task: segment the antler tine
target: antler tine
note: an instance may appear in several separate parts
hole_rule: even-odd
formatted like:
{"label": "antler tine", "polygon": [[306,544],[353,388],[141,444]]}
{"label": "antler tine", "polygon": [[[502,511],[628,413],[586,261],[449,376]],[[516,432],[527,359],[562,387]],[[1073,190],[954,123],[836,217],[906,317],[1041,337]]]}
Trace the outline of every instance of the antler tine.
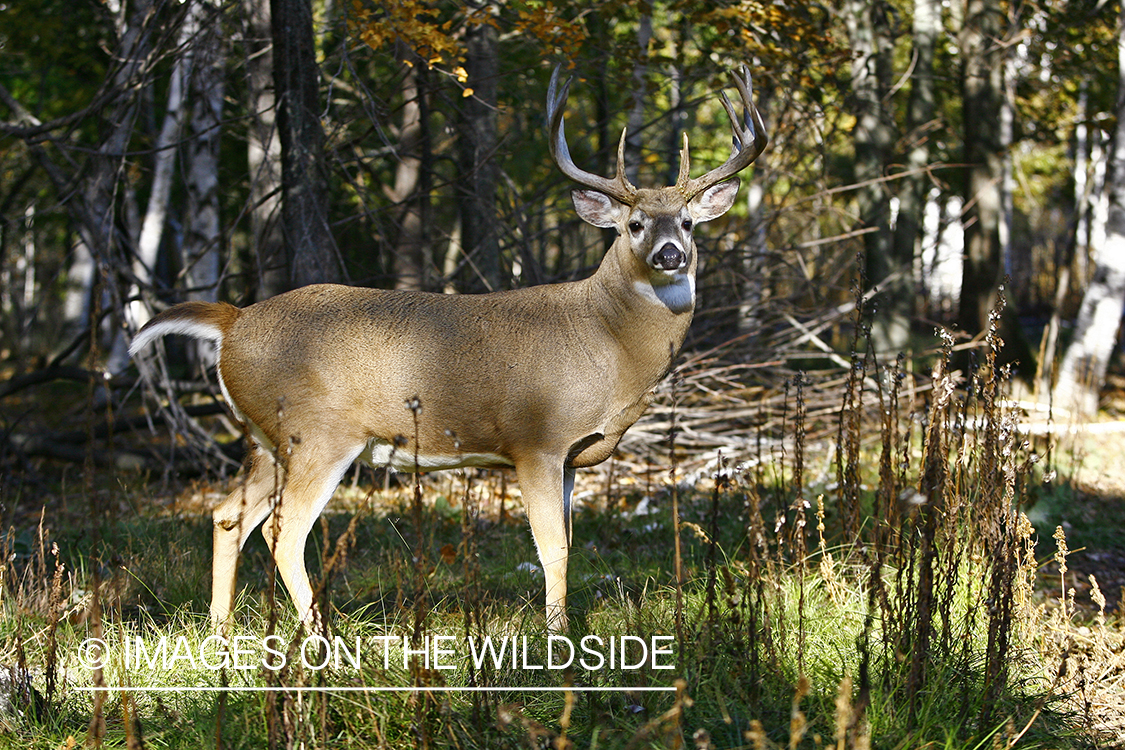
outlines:
{"label": "antler tine", "polygon": [[743,63],[739,72],[732,75],[734,85],[738,89],[745,111],[744,117],[740,119],[725,92],[721,92],[722,101],[732,125],[732,154],[724,164],[696,179],[689,179],[689,160],[686,134],[681,152],[681,167],[677,185],[686,197],[690,198],[717,184],[730,178],[753,162],[762,152],[768,143],[768,136],[763,120],[752,99],[752,81],[749,67]]}
{"label": "antler tine", "polygon": [[587,172],[576,166],[570,154],[564,131],[564,107],[573,77],[568,78],[559,91],[558,81],[561,69],[561,64],[553,71],[548,90],[547,113],[550,134],[549,147],[552,157],[562,172],[573,180],[610,196],[625,204],[632,205],[636,202],[637,188],[629,182],[624,173],[624,156],[625,133],[624,129],[618,147],[618,157],[615,177],[611,179]]}

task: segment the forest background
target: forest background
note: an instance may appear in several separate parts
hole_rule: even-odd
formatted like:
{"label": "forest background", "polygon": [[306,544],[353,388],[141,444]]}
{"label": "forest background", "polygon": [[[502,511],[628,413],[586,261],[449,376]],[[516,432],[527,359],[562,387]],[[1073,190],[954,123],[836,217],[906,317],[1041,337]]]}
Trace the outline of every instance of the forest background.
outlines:
{"label": "forest background", "polygon": [[[0,160],[0,257],[3,357],[15,374],[80,362],[91,326],[99,331],[99,368],[120,375],[128,334],[157,308],[185,298],[226,299],[242,305],[314,281],[476,293],[582,276],[598,263],[608,238],[580,223],[569,204],[567,183],[549,161],[543,119],[546,79],[559,62],[580,77],[569,106],[576,161],[595,172],[611,171],[618,132],[627,125],[626,166],[632,180],[655,185],[673,181],[681,131],[690,132],[697,165],[723,161],[730,141],[716,94],[731,67],[748,62],[773,143],[755,167],[737,209],[703,237],[700,307],[689,348],[719,346],[742,363],[776,359],[778,335],[852,299],[855,284],[874,294],[873,340],[884,356],[931,347],[936,324],[979,338],[1006,275],[1005,354],[1029,384],[1050,385],[1062,370],[1068,399],[1089,413],[1113,349],[1123,293],[1113,160],[1119,91],[1119,10],[1109,3],[894,2],[562,3],[170,2],[7,2],[0,11]],[[1086,291],[1118,303],[1090,339],[1078,314]],[[846,325],[802,340],[846,349]],[[1071,339],[1078,344],[1073,363],[1053,367]],[[1093,383],[1076,401],[1073,382]]]}
{"label": "forest background", "polygon": [[[822,619],[847,650],[871,633],[855,613],[882,611],[888,747],[911,732],[921,747],[944,731],[973,747],[1002,730],[1010,748],[1024,737],[996,696],[1023,679],[1007,667],[1017,576],[1037,570],[1010,515],[1045,494],[1053,468],[1039,474],[1000,421],[999,370],[1010,366],[1012,402],[1034,420],[1095,420],[1118,409],[1119,331],[1125,294],[1125,34],[1119,6],[1099,0],[1056,2],[834,0],[830,2],[373,2],[369,0],[0,0],[0,521],[0,549],[18,548],[0,594],[20,617],[0,618],[7,654],[20,652],[22,617],[49,631],[97,596],[102,560],[120,553],[149,590],[115,600],[135,620],[161,609],[163,627],[205,597],[207,521],[178,499],[184,478],[234,473],[242,447],[218,400],[210,350],[168,341],[167,358],[132,364],[125,353],[132,332],[163,307],[185,299],[226,300],[242,306],[315,281],[469,294],[577,278],[593,272],[611,238],[576,218],[566,181],[549,158],[544,117],[547,82],[557,64],[574,77],[566,126],[575,162],[593,173],[612,174],[619,132],[626,127],[625,172],[636,185],[674,183],[682,133],[689,133],[696,172],[725,161],[732,144],[718,91],[729,85],[728,70],[747,63],[771,138],[730,213],[696,232],[701,259],[697,313],[675,375],[606,471],[604,510],[584,531],[620,530],[624,511],[665,455],[698,492],[684,501],[718,523],[725,460],[765,466],[728,506],[762,523],[751,495],[779,512],[760,577],[754,544],[730,539],[729,587],[748,580],[743,606],[798,587],[816,553],[830,594]],[[903,581],[924,580],[925,543],[946,542],[948,598],[969,598],[966,633],[984,627],[988,646],[972,652],[947,611],[933,618],[921,584],[878,602],[856,583],[848,627],[836,627],[835,568],[822,535],[818,554],[806,518],[805,441],[826,447],[838,481],[816,480],[841,502],[834,540],[846,539],[849,577],[878,581],[883,560],[850,562],[874,549],[892,549]],[[782,663],[789,631],[803,672],[809,616],[780,594],[761,631],[714,605],[717,541],[698,522],[693,569],[710,574],[699,668],[706,671],[725,640],[741,648],[717,697],[742,691],[740,663]],[[231,746],[262,746],[260,719],[276,720],[273,703],[156,715],[193,742],[204,724]],[[615,601],[617,622],[673,621],[658,593],[643,609],[598,583],[579,588],[586,612]],[[1117,721],[1099,736],[1121,738],[1120,632],[1103,674],[1112,703],[1085,702],[1086,725]],[[988,495],[979,519],[899,510],[949,480],[958,502]],[[1125,491],[1116,440],[1099,437],[1115,487],[1073,503],[1099,527]],[[177,513],[185,535],[150,544],[122,518]],[[682,688],[670,718],[618,721],[628,748],[685,716]],[[419,738],[448,718],[407,706],[383,723]],[[1043,698],[1017,696],[1012,716],[1049,734],[1068,722],[1047,720]],[[271,747],[318,732],[311,700],[300,722],[268,724]],[[1125,545],[1114,531],[1099,573],[1119,601]],[[628,548],[654,577],[672,571],[664,538]],[[975,703],[927,715],[921,695],[940,701],[949,684],[972,686]],[[74,694],[59,700],[71,723],[29,733],[54,748],[73,735]],[[46,583],[62,558],[73,588],[84,604],[64,605]],[[809,686],[787,665],[770,695],[799,703]],[[724,747],[753,745],[745,720],[763,705],[754,693]],[[727,702],[696,703],[700,730],[729,720]],[[932,634],[956,664],[951,678],[923,646]],[[1062,619],[1076,615],[1061,541]],[[376,555],[367,569],[395,570],[400,600],[410,572]],[[486,574],[501,610],[510,604],[508,579]],[[592,747],[606,725],[593,706],[585,730]],[[867,727],[845,725],[855,746],[880,721],[873,708]],[[1074,659],[1071,641],[1055,640],[1048,659]],[[51,564],[47,528],[69,538]],[[334,719],[365,737],[370,717]],[[989,574],[965,585],[985,549]],[[472,705],[473,731],[497,731]],[[771,706],[775,729],[788,721],[788,705]],[[104,549],[84,537],[92,527],[108,534]],[[624,542],[646,538],[640,514]],[[116,707],[129,736],[128,701]],[[561,716],[554,703],[536,716]]]}

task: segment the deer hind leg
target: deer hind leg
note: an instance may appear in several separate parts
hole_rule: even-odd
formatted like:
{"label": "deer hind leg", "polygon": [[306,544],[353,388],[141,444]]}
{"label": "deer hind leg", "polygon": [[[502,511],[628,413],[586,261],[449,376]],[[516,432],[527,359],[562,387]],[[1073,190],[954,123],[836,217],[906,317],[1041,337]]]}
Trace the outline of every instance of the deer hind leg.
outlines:
{"label": "deer hind leg", "polygon": [[280,478],[280,470],[269,453],[256,444],[252,444],[246,471],[223,502],[213,510],[213,549],[211,619],[216,631],[222,633],[226,631],[230,614],[233,608],[237,576],[237,565],[241,548],[255,527],[270,513],[270,497],[277,491]]}
{"label": "deer hind leg", "polygon": [[567,585],[567,568],[570,538],[570,505],[573,486],[573,469],[564,467],[562,459],[537,459],[517,462],[516,469],[529,521],[545,578],[547,627],[554,633],[567,629],[566,601]]}
{"label": "deer hind leg", "polygon": [[271,515],[262,525],[262,532],[273,555],[279,573],[296,606],[298,617],[309,628],[316,628],[321,622],[319,613],[313,600],[313,594],[304,560],[305,547],[308,534],[349,467],[362,450],[364,442],[318,446],[315,442],[302,441],[289,459],[289,469],[284,490]]}

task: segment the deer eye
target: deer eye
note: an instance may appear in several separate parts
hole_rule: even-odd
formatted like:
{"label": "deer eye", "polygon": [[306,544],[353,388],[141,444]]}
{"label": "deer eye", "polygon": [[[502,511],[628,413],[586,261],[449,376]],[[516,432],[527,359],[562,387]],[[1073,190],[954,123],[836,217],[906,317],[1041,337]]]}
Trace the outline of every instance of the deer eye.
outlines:
{"label": "deer eye", "polygon": [[691,231],[693,224],[691,219],[684,219],[681,225],[684,231]]}
{"label": "deer eye", "polygon": [[638,221],[631,221],[628,225],[629,230],[634,234],[637,234],[641,232],[644,226]]}

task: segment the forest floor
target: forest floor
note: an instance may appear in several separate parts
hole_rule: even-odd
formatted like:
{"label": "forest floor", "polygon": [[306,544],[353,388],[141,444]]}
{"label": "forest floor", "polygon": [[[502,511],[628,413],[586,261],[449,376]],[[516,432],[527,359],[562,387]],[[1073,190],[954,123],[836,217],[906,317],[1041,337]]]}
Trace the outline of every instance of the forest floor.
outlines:
{"label": "forest floor", "polygon": [[[1074,713],[1088,717],[1084,723],[1093,736],[1085,747],[1125,748],[1125,439],[1125,379],[1120,379],[1103,402],[1105,408],[1097,423],[1052,438],[1033,438],[1049,479],[1027,490],[1027,511],[1039,537],[1035,555],[1040,564],[1037,598],[1045,612],[1042,639],[1058,642],[1068,668],[1083,675],[1067,698]],[[35,457],[20,465],[10,453],[8,467],[24,471],[32,479],[6,497],[16,502],[0,508],[3,527],[33,531],[45,516],[54,534],[73,535],[89,521],[91,507],[82,501],[83,485],[115,506],[101,509],[125,526],[141,515],[151,525],[162,519],[193,519],[173,537],[160,537],[166,555],[194,546],[191,555],[207,558],[199,532],[207,526],[207,510],[223,494],[223,481],[187,482],[170,477],[162,481],[157,473],[141,474],[120,464],[99,467],[92,479],[85,475],[80,462]],[[49,386],[48,391],[18,402],[19,418],[5,419],[8,434],[81,428],[68,414],[85,400],[86,387]],[[663,480],[666,468],[643,469],[605,464],[597,471],[583,472],[577,497],[606,497],[593,503],[609,506],[608,495],[626,493]],[[605,548],[587,554],[609,560],[613,548],[620,544],[626,555],[638,553],[628,545],[646,537],[631,529],[619,540],[607,529],[599,536]],[[183,580],[170,582],[188,590],[180,596],[202,602],[206,595],[205,565]],[[507,501],[515,541],[532,553],[516,498],[518,490]],[[1057,527],[1063,530],[1069,551],[1061,571],[1052,537]],[[336,500],[349,508],[364,491],[344,488]],[[436,478],[427,498],[456,495]],[[119,436],[118,447],[135,450],[139,434]],[[830,465],[831,458],[813,454],[811,445],[808,463]],[[488,492],[506,493],[509,489],[493,476]],[[1106,604],[1098,606],[1099,590]],[[617,529],[618,518],[607,525]],[[11,398],[4,406],[18,406]],[[149,498],[153,505],[139,508]]]}
{"label": "forest floor", "polygon": [[[1069,539],[1076,539],[1079,544],[1066,559],[1069,572],[1067,577],[1068,591],[1072,589],[1076,608],[1085,611],[1072,619],[1076,626],[1071,635],[1078,647],[1097,642],[1101,647],[1087,649],[1090,673],[1089,694],[1081,699],[1089,701],[1106,747],[1125,748],[1125,605],[1122,596],[1125,576],[1125,437],[1107,441],[1117,452],[1117,465],[1098,474],[1091,472],[1089,478],[1075,480],[1070,508],[1059,517],[1064,519],[1061,524]],[[1104,620],[1098,617],[1098,607],[1093,598],[1093,579],[1106,600]],[[1045,581],[1060,581],[1057,563],[1051,562],[1044,570]],[[1049,596],[1058,597],[1062,587],[1048,584],[1045,588]],[[1095,633],[1099,626],[1113,634],[1109,638],[1097,639]]]}
{"label": "forest floor", "polygon": [[[1098,641],[1100,648],[1088,648],[1085,654],[1089,659],[1089,693],[1080,699],[1088,701],[1100,726],[1104,747],[1125,748],[1125,582],[1125,377],[1111,380],[1111,389],[1103,401],[1105,409],[1096,422],[1057,438],[1052,447],[1058,491],[1045,491],[1027,511],[1039,534],[1038,554],[1041,561],[1043,594],[1049,600],[1062,601],[1065,580],[1066,596],[1074,602],[1074,629],[1070,634],[1078,650]],[[1059,563],[1048,555],[1051,531],[1057,526],[1065,532],[1068,548],[1065,579],[1059,572]],[[1104,610],[1097,604],[1094,582],[1105,600]],[[1099,627],[1112,634],[1107,640],[1094,637]]]}

